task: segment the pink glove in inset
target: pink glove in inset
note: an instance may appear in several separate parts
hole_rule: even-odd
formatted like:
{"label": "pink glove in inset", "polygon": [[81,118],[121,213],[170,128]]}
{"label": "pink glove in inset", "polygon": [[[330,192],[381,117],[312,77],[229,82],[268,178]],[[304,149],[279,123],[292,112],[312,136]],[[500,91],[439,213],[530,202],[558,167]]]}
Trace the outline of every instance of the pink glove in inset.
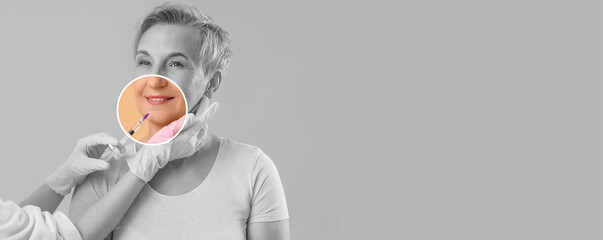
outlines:
{"label": "pink glove in inset", "polygon": [[186,115],[184,115],[179,119],[175,121],[164,127],[151,137],[146,143],[153,144],[162,143],[167,141],[176,135],[180,130],[181,129],[185,119]]}

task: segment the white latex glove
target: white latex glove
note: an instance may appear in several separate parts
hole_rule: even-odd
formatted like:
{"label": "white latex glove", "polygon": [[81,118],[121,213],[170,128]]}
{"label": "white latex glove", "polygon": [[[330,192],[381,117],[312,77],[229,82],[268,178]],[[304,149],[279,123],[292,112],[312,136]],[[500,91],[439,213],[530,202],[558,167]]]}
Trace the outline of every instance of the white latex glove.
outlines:
{"label": "white latex glove", "polygon": [[203,110],[200,114],[196,115],[189,113],[183,128],[179,135],[170,141],[160,145],[144,145],[133,157],[126,159],[131,172],[142,180],[146,182],[150,181],[157,171],[162,168],[170,161],[191,156],[196,152],[204,145],[207,134],[207,124],[211,118],[219,108],[219,105],[216,101],[209,106],[209,99],[205,97],[201,100],[201,104],[198,111]]}
{"label": "white latex glove", "polygon": [[106,148],[108,143],[120,149],[121,153],[125,152],[125,148],[120,144],[118,140],[105,133],[98,133],[79,139],[75,148],[66,161],[53,173],[45,179],[46,184],[54,191],[64,196],[70,193],[72,188],[81,183],[88,174],[100,170],[105,170],[109,168],[109,163],[103,160],[97,159],[98,157],[96,151],[101,148]]}
{"label": "white latex glove", "polygon": [[163,143],[169,140],[178,133],[184,124],[184,120],[187,119],[185,114],[184,116],[183,116],[179,119],[162,128],[156,133],[148,140],[147,139],[146,143],[151,144],[156,144]]}

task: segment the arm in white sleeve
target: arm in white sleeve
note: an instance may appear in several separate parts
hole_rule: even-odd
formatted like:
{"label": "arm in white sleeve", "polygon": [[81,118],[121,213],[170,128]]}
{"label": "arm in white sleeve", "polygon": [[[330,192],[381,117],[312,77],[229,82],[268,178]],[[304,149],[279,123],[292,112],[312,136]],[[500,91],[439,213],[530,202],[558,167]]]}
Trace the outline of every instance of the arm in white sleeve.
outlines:
{"label": "arm in white sleeve", "polygon": [[45,211],[41,211],[39,207],[29,205],[22,208],[12,201],[4,201],[0,198],[0,239],[15,240],[20,239],[59,240],[81,240],[82,238],[74,225],[63,213],[59,212],[52,214]]}
{"label": "arm in white sleeve", "polygon": [[261,150],[259,150],[252,168],[252,200],[251,209],[248,220],[247,231],[247,239],[252,240],[264,239],[283,240],[290,240],[289,220],[289,216],[283,187],[276,167],[272,160]]}
{"label": "arm in white sleeve", "polygon": [[252,200],[248,223],[261,222],[268,222],[281,220],[289,218],[288,210],[284,191],[278,171],[273,161],[260,149],[259,149],[252,168]]}

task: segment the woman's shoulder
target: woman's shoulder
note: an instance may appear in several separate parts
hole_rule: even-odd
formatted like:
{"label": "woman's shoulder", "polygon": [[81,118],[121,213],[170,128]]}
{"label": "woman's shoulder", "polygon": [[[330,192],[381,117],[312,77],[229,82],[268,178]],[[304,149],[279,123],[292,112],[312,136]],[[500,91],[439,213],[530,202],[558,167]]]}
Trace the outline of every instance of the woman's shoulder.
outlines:
{"label": "woman's shoulder", "polygon": [[258,146],[242,142],[228,138],[222,137],[218,137],[220,140],[220,145],[221,151],[226,152],[230,154],[249,155],[257,155],[257,153],[262,150],[258,147]]}
{"label": "woman's shoulder", "polygon": [[256,145],[245,143],[235,140],[223,137],[218,137],[220,140],[220,149],[219,154],[222,155],[221,157],[231,160],[238,159],[250,163],[256,163],[257,161],[261,161],[265,159],[269,159],[268,157],[260,147]]}

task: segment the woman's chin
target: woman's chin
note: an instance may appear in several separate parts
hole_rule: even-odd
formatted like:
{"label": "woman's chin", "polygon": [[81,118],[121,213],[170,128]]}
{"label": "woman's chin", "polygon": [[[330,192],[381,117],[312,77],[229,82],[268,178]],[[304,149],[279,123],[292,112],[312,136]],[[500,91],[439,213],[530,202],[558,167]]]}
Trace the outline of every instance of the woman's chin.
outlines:
{"label": "woman's chin", "polygon": [[172,118],[168,119],[160,119],[156,120],[154,119],[149,121],[149,123],[153,125],[158,126],[164,127],[168,125],[174,121],[178,120],[178,118],[174,119],[170,119]]}

